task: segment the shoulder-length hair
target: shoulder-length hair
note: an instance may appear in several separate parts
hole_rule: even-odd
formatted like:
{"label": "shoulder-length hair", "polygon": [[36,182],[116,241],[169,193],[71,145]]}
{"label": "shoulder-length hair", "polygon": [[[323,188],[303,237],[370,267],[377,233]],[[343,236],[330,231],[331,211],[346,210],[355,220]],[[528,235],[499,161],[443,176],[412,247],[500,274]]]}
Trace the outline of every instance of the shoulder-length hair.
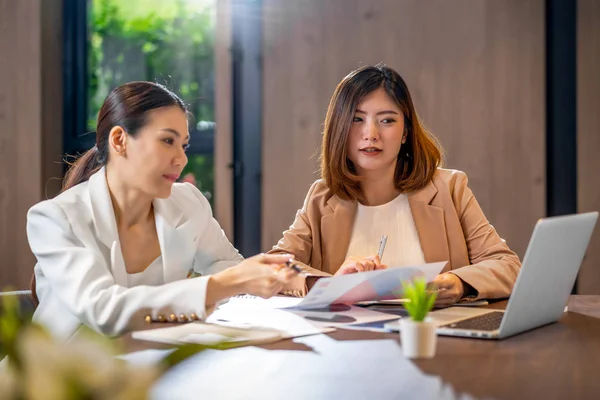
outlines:
{"label": "shoulder-length hair", "polygon": [[356,108],[369,93],[381,88],[393,99],[403,114],[407,138],[400,151],[395,171],[395,186],[403,193],[415,191],[423,188],[431,181],[436,170],[443,162],[442,148],[436,138],[422,124],[415,109],[407,86],[402,77],[394,70],[381,63],[374,66],[364,66],[350,73],[337,86],[330,102],[325,120],[321,151],[321,173],[332,193],[346,200],[359,200],[363,198],[360,186],[362,178],[358,175],[354,166],[347,153],[347,143]]}

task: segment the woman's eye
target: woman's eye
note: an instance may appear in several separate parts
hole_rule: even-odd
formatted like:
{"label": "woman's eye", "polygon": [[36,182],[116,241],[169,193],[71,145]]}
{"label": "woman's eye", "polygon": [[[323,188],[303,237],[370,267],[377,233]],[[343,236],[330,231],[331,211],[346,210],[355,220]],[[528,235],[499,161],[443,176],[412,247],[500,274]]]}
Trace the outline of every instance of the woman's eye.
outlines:
{"label": "woman's eye", "polygon": [[171,138],[165,138],[167,139],[163,139],[163,142],[167,143],[165,144],[172,145],[174,142],[175,141]]}
{"label": "woman's eye", "polygon": [[385,124],[390,124],[395,122],[395,120],[393,119],[386,119],[382,120],[382,123]]}
{"label": "woman's eye", "polygon": [[186,151],[189,149],[190,145],[189,143],[187,144],[185,144],[182,146],[185,152]]}
{"label": "woman's eye", "polygon": [[353,120],[353,122],[361,122],[362,120],[362,118],[358,117],[354,117]]}

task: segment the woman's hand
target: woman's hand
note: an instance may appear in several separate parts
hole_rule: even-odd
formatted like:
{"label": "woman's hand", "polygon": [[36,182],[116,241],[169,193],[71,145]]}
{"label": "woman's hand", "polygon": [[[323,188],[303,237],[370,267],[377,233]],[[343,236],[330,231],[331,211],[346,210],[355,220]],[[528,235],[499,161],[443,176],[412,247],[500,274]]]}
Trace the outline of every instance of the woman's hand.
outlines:
{"label": "woman's hand", "polygon": [[386,269],[388,266],[381,264],[379,257],[376,255],[369,257],[350,257],[344,261],[342,265],[334,275],[334,276],[341,275],[377,270],[382,269]]}
{"label": "woman's hand", "polygon": [[436,288],[437,288],[438,292],[435,304],[435,307],[447,307],[452,305],[459,301],[463,297],[464,291],[464,285],[461,279],[453,273],[444,273],[436,277],[433,283]]}
{"label": "woman's hand", "polygon": [[292,256],[284,254],[271,255],[261,254],[245,260],[239,264],[211,276],[208,284],[207,295],[207,304],[214,304],[218,301],[241,293],[245,293],[265,298],[269,298],[278,293],[283,289],[284,285],[290,282],[298,273],[284,265]]}

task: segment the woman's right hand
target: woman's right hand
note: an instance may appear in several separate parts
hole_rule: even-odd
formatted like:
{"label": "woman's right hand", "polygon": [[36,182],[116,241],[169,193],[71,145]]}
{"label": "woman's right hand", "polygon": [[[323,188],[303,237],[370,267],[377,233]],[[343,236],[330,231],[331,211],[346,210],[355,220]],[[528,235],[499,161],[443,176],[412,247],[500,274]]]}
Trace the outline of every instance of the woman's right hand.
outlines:
{"label": "woman's right hand", "polygon": [[341,267],[337,270],[334,276],[341,275],[370,271],[389,268],[385,265],[381,264],[378,254],[374,256],[366,257],[356,257],[352,256],[345,260]]}
{"label": "woman's right hand", "polygon": [[238,294],[245,293],[257,296],[264,298],[268,298],[279,293],[283,288],[285,284],[289,283],[298,274],[294,270],[285,266],[285,263],[293,256],[285,254],[277,254],[273,255],[262,254],[246,259],[238,265],[236,265],[211,276],[213,294],[220,299],[230,297]]}

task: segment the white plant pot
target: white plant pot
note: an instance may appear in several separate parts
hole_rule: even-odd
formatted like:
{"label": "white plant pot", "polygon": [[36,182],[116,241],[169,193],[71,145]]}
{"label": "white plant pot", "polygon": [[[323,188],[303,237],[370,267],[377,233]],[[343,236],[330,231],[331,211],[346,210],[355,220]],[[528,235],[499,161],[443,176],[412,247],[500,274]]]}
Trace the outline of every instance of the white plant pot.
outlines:
{"label": "white plant pot", "polygon": [[400,329],[401,345],[404,355],[409,358],[430,358],[434,357],[436,350],[437,340],[436,325],[430,318],[426,318],[425,321],[420,322],[416,322],[409,318],[402,318],[400,321]]}

